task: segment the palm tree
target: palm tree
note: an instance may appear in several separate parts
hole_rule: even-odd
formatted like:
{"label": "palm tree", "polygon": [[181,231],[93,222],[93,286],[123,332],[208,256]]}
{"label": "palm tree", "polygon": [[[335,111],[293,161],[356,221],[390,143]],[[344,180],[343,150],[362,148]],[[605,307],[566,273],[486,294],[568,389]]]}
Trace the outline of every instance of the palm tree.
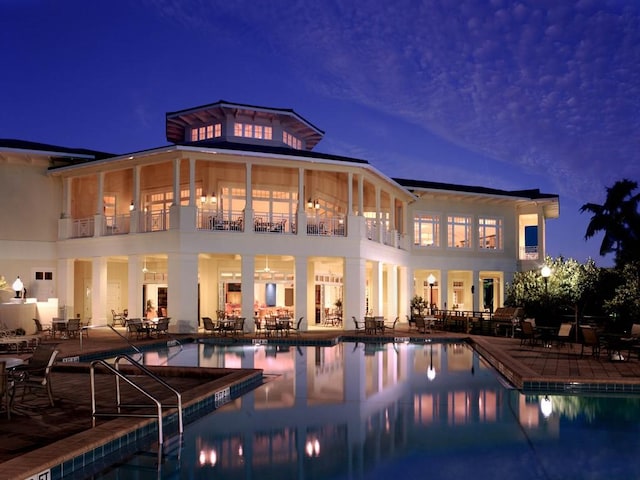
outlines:
{"label": "palm tree", "polygon": [[606,189],[607,193],[606,199],[603,205],[587,203],[580,208],[581,214],[587,211],[593,213],[585,235],[587,240],[600,232],[605,232],[600,249],[600,255],[604,256],[609,253],[614,253],[616,265],[621,266],[631,261],[640,259],[640,214],[637,209],[640,202],[640,194],[633,194],[638,187],[637,182],[626,179],[617,182],[611,187]]}

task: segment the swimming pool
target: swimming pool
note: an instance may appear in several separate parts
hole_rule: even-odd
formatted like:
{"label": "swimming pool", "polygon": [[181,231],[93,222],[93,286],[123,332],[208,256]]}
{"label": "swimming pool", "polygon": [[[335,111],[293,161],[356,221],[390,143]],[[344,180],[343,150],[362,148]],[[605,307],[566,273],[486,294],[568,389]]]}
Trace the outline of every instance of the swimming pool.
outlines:
{"label": "swimming pool", "polygon": [[90,478],[100,479],[159,478],[188,479],[208,478],[225,479],[386,479],[401,474],[403,479],[458,478],[468,475],[475,479],[512,477],[521,479],[640,478],[638,434],[640,429],[640,397],[606,397],[525,395],[513,389],[468,345],[455,343],[397,344],[340,343],[329,346],[260,345],[224,346],[207,343],[188,345],[182,350],[164,349],[144,353],[146,364],[194,365],[214,367],[264,368],[268,382],[186,427],[182,449],[152,474],[139,454]]}

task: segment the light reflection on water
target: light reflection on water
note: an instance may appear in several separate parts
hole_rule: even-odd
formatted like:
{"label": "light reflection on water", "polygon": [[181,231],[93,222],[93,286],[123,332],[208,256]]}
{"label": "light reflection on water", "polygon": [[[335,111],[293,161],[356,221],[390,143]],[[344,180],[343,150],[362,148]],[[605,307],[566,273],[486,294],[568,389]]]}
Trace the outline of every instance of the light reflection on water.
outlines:
{"label": "light reflection on water", "polygon": [[[573,478],[640,478],[639,456],[640,404],[638,397],[528,396],[507,387],[492,368],[465,344],[386,344],[380,345],[346,343],[328,347],[267,345],[223,347],[209,344],[187,345],[181,352],[174,349],[145,353],[145,363],[213,367],[262,369],[271,381],[186,427],[181,459],[170,458],[162,465],[157,478],[276,479],[389,479],[401,473],[403,479],[475,477],[480,478],[556,479]],[[92,478],[142,478],[132,463]]]}

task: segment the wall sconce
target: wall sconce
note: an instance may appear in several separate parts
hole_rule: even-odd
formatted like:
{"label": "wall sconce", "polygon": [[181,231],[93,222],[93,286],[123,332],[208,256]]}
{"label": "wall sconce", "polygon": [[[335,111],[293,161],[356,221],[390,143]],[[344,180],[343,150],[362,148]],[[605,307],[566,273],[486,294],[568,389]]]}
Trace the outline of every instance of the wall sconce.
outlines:
{"label": "wall sconce", "polygon": [[320,208],[320,204],[318,200],[316,198],[314,205],[314,207],[316,210]]}
{"label": "wall sconce", "polygon": [[132,200],[129,207],[129,211],[133,211],[134,209],[134,203]]}
{"label": "wall sconce", "polygon": [[16,293],[15,298],[20,298],[23,290],[24,288],[23,282],[21,280],[19,276],[18,276],[14,282],[13,281],[12,287],[15,292]]}
{"label": "wall sconce", "polygon": [[309,209],[313,208],[314,203],[313,202],[311,198],[309,198],[307,202],[307,208],[309,208]]}
{"label": "wall sconce", "polygon": [[200,198],[201,205],[202,204],[206,203],[206,195],[202,194]]}
{"label": "wall sconce", "polygon": [[217,198],[215,193],[212,193],[211,198],[210,200],[211,204],[217,204]]}

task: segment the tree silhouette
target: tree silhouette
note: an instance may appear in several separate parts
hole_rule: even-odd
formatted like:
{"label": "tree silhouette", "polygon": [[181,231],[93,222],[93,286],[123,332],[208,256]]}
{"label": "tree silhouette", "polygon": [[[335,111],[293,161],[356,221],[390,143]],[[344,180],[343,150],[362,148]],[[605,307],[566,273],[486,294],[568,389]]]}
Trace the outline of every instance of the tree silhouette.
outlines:
{"label": "tree silhouette", "polygon": [[610,253],[614,253],[616,266],[621,267],[630,262],[640,260],[640,214],[637,209],[640,202],[640,193],[633,194],[638,187],[637,182],[625,179],[616,182],[613,186],[606,189],[607,194],[604,204],[586,203],[580,209],[581,214],[589,211],[592,215],[585,236],[586,241],[601,231],[604,235],[600,248],[600,255],[605,256]]}

